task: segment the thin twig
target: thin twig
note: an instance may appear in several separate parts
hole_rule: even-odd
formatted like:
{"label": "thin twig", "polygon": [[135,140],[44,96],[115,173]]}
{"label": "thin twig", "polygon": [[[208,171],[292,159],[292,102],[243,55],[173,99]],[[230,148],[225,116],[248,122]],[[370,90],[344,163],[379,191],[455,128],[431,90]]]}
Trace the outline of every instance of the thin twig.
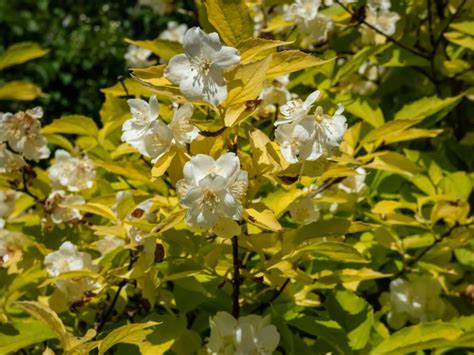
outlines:
{"label": "thin twig", "polygon": [[239,258],[238,247],[239,249],[238,240],[238,236],[234,236],[232,239],[233,263],[233,278],[232,282],[233,290],[232,297],[233,301],[232,308],[232,315],[236,318],[238,318],[240,314],[240,305],[239,301],[240,295],[240,271]]}
{"label": "thin twig", "polygon": [[398,278],[399,277],[409,270],[412,266],[419,262],[423,257],[437,245],[443,241],[446,237],[450,236],[453,231],[458,228],[463,227],[468,227],[474,224],[474,222],[470,222],[472,223],[464,224],[457,224],[453,225],[450,229],[435,240],[435,242],[426,248],[413,259],[410,260],[394,277],[394,278]]}
{"label": "thin twig", "polygon": [[366,21],[364,19],[357,15],[353,12],[347,7],[338,0],[335,1],[339,5],[354,18],[384,37],[391,42],[404,49],[418,56],[422,57],[426,59],[430,59],[430,56],[426,54],[420,52],[414,49],[407,46],[390,36],[386,34],[385,33]]}
{"label": "thin twig", "polygon": [[427,0],[428,14],[428,19],[429,31],[430,41],[433,47],[434,46],[436,44],[433,31],[432,4],[432,0]]}
{"label": "thin twig", "polygon": [[[99,334],[111,315],[115,307],[115,305],[122,290],[128,282],[128,280],[127,279],[123,279],[119,284],[116,292],[107,310],[104,314],[100,322],[95,328],[96,332],[96,336]],[[130,271],[134,264],[136,260],[136,256],[132,253],[134,252],[130,250],[130,263],[129,261],[128,271]]]}

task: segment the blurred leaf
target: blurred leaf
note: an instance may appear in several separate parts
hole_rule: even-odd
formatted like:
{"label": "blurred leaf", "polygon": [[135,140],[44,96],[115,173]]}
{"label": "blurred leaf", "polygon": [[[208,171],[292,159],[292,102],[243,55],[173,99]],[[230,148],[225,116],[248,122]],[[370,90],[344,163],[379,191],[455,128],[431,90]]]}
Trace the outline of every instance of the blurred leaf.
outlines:
{"label": "blurred leaf", "polygon": [[0,100],[9,100],[30,101],[44,95],[41,89],[35,85],[27,82],[21,81],[11,81],[4,84],[0,86]]}
{"label": "blurred leaf", "polygon": [[272,55],[272,60],[269,68],[266,74],[267,79],[272,79],[279,76],[301,70],[306,69],[325,64],[335,59],[335,58],[327,60],[322,60],[310,54],[305,53],[297,50],[285,50]]}
{"label": "blurred leaf", "polygon": [[48,53],[48,50],[42,48],[37,44],[33,42],[20,42],[12,45],[6,49],[6,51],[0,54],[0,71],[8,67],[26,62],[30,60],[38,58],[43,56]]}
{"label": "blurred leaf", "polygon": [[56,333],[51,330],[48,326],[41,321],[34,319],[18,319],[14,318],[7,324],[0,324],[0,353],[4,354],[13,353],[22,349],[30,347],[30,346],[44,341],[56,338]]}
{"label": "blurred leaf", "polygon": [[53,134],[57,133],[66,134],[70,134],[83,135],[97,137],[99,131],[97,126],[93,119],[84,116],[76,115],[72,115],[70,116],[64,116],[60,118],[55,120],[50,124],[42,128],[41,132],[44,134]]}

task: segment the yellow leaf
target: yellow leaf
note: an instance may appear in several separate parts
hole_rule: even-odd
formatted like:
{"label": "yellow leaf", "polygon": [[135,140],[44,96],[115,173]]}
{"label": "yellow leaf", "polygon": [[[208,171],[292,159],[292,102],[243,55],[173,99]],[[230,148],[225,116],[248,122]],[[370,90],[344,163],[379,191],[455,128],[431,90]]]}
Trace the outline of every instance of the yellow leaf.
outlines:
{"label": "yellow leaf", "polygon": [[250,38],[253,33],[253,23],[246,1],[242,0],[207,0],[205,3],[207,9],[208,19],[217,31],[224,42],[229,45],[234,46],[241,41]]}
{"label": "yellow leaf", "polygon": [[369,164],[364,167],[368,167],[367,168],[387,171],[402,175],[407,177],[411,177],[422,171],[422,168],[417,165],[408,159],[403,155],[399,153],[395,152],[381,152],[380,154],[376,154],[374,160]]}
{"label": "yellow leaf", "polygon": [[10,100],[29,101],[34,99],[43,95],[43,93],[40,88],[33,84],[27,82],[21,81],[11,81],[0,86],[0,100]]}
{"label": "yellow leaf", "polygon": [[158,38],[154,40],[135,40],[125,39],[126,42],[134,45],[148,49],[153,53],[167,61],[168,61],[174,56],[183,52],[183,48],[182,44],[173,41],[165,40]]}
{"label": "yellow leaf", "polygon": [[272,79],[279,76],[301,70],[306,69],[325,64],[335,59],[335,58],[328,60],[322,60],[310,54],[305,53],[297,50],[286,50],[272,55],[272,60],[269,68],[266,75],[267,79]]}
{"label": "yellow leaf", "polygon": [[104,205],[97,203],[85,203],[87,204],[65,205],[64,206],[71,208],[77,209],[83,212],[95,214],[101,216],[114,222],[116,222],[117,218],[113,211],[108,207]]}
{"label": "yellow leaf", "polygon": [[239,225],[235,220],[228,218],[221,218],[214,228],[214,233],[215,231],[216,235],[222,238],[229,239],[235,236],[239,236],[241,233],[241,229]]}
{"label": "yellow leaf", "polygon": [[244,218],[254,225],[258,227],[263,229],[277,232],[278,231],[282,230],[282,227],[271,210],[267,209],[261,211],[251,208],[245,209]]}
{"label": "yellow leaf", "polygon": [[77,115],[71,115],[69,116],[64,116],[60,118],[55,120],[49,125],[42,128],[41,133],[46,134],[53,134],[57,133],[64,134],[68,134],[83,135],[97,137],[98,133],[98,128],[93,119],[85,116]]}
{"label": "yellow leaf", "polygon": [[381,109],[367,98],[357,97],[351,96],[340,96],[339,99],[344,106],[347,111],[357,117],[368,123],[374,127],[378,127],[384,124],[385,120]]}
{"label": "yellow leaf", "polygon": [[41,48],[38,44],[31,42],[22,42],[11,45],[6,51],[0,54],[0,71],[8,67],[26,62],[27,61],[41,57],[48,53],[48,50]]}
{"label": "yellow leaf", "polygon": [[[110,87],[101,89],[101,93],[102,92],[107,95],[118,97],[122,96],[126,96],[128,91],[128,95],[145,96],[151,96],[152,92],[149,88],[141,84],[137,80],[129,79],[125,79],[123,82],[123,86],[120,82]],[[124,86],[126,87],[127,91],[125,91]]]}
{"label": "yellow leaf", "polygon": [[143,323],[129,324],[113,330],[100,342],[99,349],[99,354],[103,354],[115,345],[121,343],[126,343],[138,345],[148,343],[146,337],[149,333],[148,328],[161,324],[150,320],[149,322]]}
{"label": "yellow leaf", "polygon": [[443,110],[448,110],[452,108],[457,105],[460,101],[464,95],[457,95],[459,96],[449,97],[442,99],[436,96],[426,97],[413,102],[409,103],[402,107],[402,109],[395,114],[395,120],[421,120],[433,115]]}
{"label": "yellow leaf", "polygon": [[264,59],[253,63],[240,65],[226,75],[228,83],[228,97],[222,106],[233,106],[244,103],[249,100],[253,100],[257,98],[263,86],[263,81],[265,77],[265,73],[270,65],[271,60],[271,56],[269,56]]}
{"label": "yellow leaf", "polygon": [[131,162],[125,161],[110,162],[95,160],[94,163],[95,166],[103,168],[109,172],[120,175],[127,178],[145,183],[150,183],[151,176],[149,171],[139,166],[135,165]]}
{"label": "yellow leaf", "polygon": [[239,50],[241,58],[241,63],[245,64],[253,60],[259,60],[264,58],[270,54],[274,53],[278,47],[291,44],[294,42],[292,41],[287,42],[275,40],[271,40],[259,38],[250,38],[239,43],[236,47]]}
{"label": "yellow leaf", "polygon": [[166,171],[169,167],[176,153],[174,150],[170,150],[161,157],[155,163],[151,171],[152,177],[155,178],[162,176]]}

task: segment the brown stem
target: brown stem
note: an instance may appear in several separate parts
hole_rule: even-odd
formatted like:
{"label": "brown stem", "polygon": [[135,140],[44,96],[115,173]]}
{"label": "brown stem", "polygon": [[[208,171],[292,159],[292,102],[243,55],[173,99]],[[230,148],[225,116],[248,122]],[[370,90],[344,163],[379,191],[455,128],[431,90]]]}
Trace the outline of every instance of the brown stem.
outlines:
{"label": "brown stem", "polygon": [[238,243],[238,236],[234,236],[232,239],[233,263],[233,278],[232,282],[233,290],[232,297],[233,301],[232,308],[232,315],[237,319],[240,314],[240,305],[239,301],[240,295],[240,270],[238,248],[239,248]]}

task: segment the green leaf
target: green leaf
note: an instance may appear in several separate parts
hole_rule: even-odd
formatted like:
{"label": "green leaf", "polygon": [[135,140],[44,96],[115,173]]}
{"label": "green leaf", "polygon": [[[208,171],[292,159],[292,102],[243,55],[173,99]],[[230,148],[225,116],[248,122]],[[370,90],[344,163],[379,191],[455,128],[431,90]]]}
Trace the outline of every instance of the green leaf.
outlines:
{"label": "green leaf", "polygon": [[328,258],[328,259],[342,262],[355,263],[368,263],[356,249],[350,245],[342,242],[319,241],[314,243],[306,242],[297,248],[289,257],[298,258],[303,256],[312,255],[318,257]]}
{"label": "green leaf", "polygon": [[347,111],[357,117],[361,119],[369,124],[374,127],[379,127],[383,125],[385,121],[385,119],[381,109],[368,99],[366,98],[350,96],[344,100],[341,96],[339,99],[344,106]]}
{"label": "green leaf", "polygon": [[160,39],[158,38],[154,40],[141,40],[143,41],[135,40],[125,39],[126,42],[134,45],[148,49],[158,56],[162,58],[167,61],[168,61],[173,57],[178,54],[183,53],[183,47],[181,43]]}
{"label": "green leaf", "polygon": [[384,340],[372,350],[371,354],[375,355],[384,354],[402,354],[409,353],[436,348],[442,346],[448,346],[463,334],[463,331],[453,324],[439,322],[423,323],[417,325],[406,327],[393,334],[388,338]]}
{"label": "green leaf", "polygon": [[450,27],[453,28],[458,31],[461,32],[465,33],[469,35],[474,36],[474,21],[470,20],[464,20],[466,21],[461,21],[453,23],[450,24]]}
{"label": "green leaf", "polygon": [[467,200],[472,192],[472,184],[470,179],[466,172],[461,171],[452,173],[442,179],[439,183],[439,188],[442,189],[443,193],[455,199]]}
{"label": "green leaf", "polygon": [[38,58],[43,56],[49,51],[42,48],[37,44],[32,42],[22,42],[11,45],[6,51],[0,54],[0,71],[8,67],[26,62],[30,60]]}
{"label": "green leaf", "polygon": [[464,33],[455,31],[444,33],[444,37],[449,41],[462,47],[469,48],[467,49],[474,50],[474,36],[468,35]]}
{"label": "green leaf", "polygon": [[205,3],[207,10],[208,19],[217,31],[224,42],[230,46],[234,46],[241,41],[250,38],[253,33],[253,23],[246,1],[242,0],[207,0]]}
{"label": "green leaf", "polygon": [[401,110],[396,113],[394,118],[397,120],[422,120],[439,112],[445,109],[449,109],[450,110],[456,106],[460,102],[462,95],[442,99],[436,96],[426,97],[410,103],[406,104]]}
{"label": "green leaf", "polygon": [[0,86],[0,100],[8,100],[29,101],[33,100],[43,95],[43,93],[41,89],[35,85],[27,82],[21,81],[11,81]]}
{"label": "green leaf", "polygon": [[146,183],[150,183],[151,176],[150,175],[150,171],[134,164],[131,162],[126,161],[108,162],[104,161],[94,160],[94,166],[100,167],[104,169],[108,172],[115,174],[134,180]]}
{"label": "green leaf", "polygon": [[30,319],[18,319],[14,318],[7,324],[0,324],[0,353],[3,354],[14,353],[19,350],[44,341],[56,338],[56,334],[49,327],[39,320],[28,318]]}
{"label": "green leaf", "polygon": [[352,349],[357,350],[363,349],[369,340],[370,332],[373,324],[374,316],[373,309],[366,301],[350,291],[336,291],[329,294],[329,296],[325,304],[326,308],[330,315],[345,331],[349,339],[349,344]]}
{"label": "green leaf", "polygon": [[77,115],[71,115],[69,116],[64,116],[60,118],[55,120],[49,125],[42,128],[41,132],[44,134],[54,134],[58,133],[63,134],[68,134],[83,135],[97,137],[99,131],[97,126],[93,119],[85,116]]}
{"label": "green leaf", "polygon": [[99,346],[99,354],[103,354],[115,345],[121,343],[126,343],[138,345],[149,343],[146,340],[146,336],[151,333],[147,329],[154,326],[158,325],[159,323],[151,321],[145,323],[129,324],[116,329],[109,333],[101,342]]}

